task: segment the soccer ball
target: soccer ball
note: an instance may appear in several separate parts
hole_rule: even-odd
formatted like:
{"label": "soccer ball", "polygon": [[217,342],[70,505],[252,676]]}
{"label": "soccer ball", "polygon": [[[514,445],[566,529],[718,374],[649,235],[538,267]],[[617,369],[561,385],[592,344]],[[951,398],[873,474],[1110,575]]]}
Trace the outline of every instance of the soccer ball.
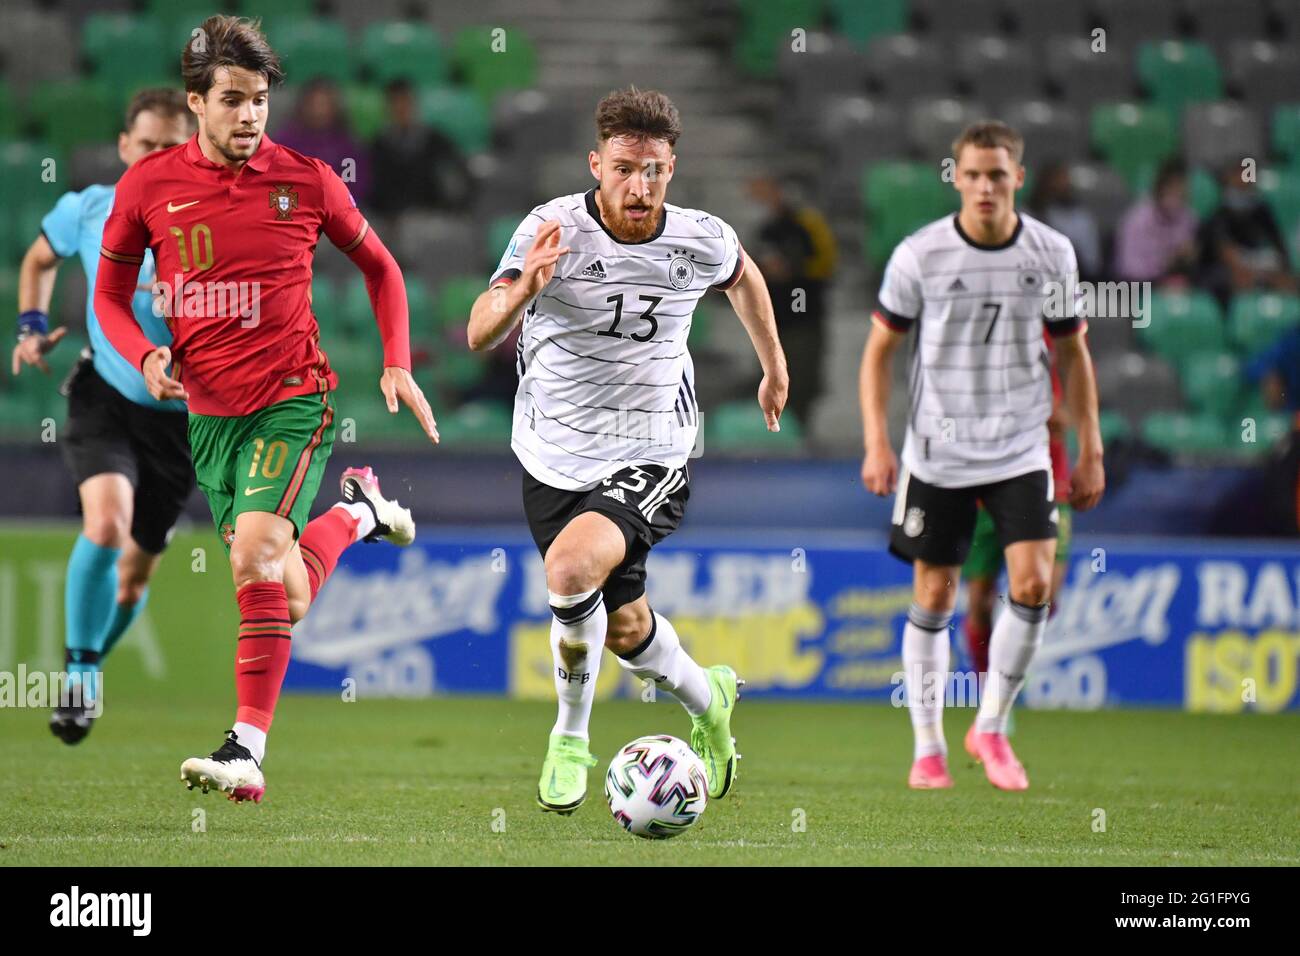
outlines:
{"label": "soccer ball", "polygon": [[685,742],[668,735],[652,735],[639,738],[622,747],[610,762],[605,781],[606,798],[615,820],[631,833],[644,838],[661,839],[676,836],[696,823],[707,805],[708,791],[704,764]]}

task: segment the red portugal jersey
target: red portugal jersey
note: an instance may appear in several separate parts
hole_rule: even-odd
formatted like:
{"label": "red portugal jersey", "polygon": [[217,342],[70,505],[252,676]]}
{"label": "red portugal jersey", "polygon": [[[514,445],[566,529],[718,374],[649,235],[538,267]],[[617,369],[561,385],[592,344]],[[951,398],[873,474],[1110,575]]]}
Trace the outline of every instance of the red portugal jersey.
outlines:
{"label": "red portugal jersey", "polygon": [[[346,253],[364,240],[368,226],[340,177],[323,162],[263,138],[255,155],[237,172],[210,161],[201,152],[196,135],[185,144],[151,154],[130,167],[116,186],[114,205],[104,229],[102,255],[118,262],[140,263],[146,247],[153,251],[161,295],[156,297],[173,331],[174,374],[189,393],[189,411],[203,415],[242,416],[289,397],[332,390],[338,382],[319,343],[319,327],[310,306],[313,254],[321,233]],[[139,367],[146,353],[125,356]]]}

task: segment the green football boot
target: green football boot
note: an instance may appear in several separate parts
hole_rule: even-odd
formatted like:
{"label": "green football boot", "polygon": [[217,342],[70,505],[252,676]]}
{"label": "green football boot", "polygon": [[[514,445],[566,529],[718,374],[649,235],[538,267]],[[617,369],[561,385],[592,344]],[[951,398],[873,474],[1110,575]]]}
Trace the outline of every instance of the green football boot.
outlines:
{"label": "green football boot", "polygon": [[735,749],[735,739],[731,734],[730,721],[740,688],[745,682],[738,679],[733,669],[725,665],[716,665],[704,669],[712,692],[710,706],[704,715],[692,718],[691,746],[704,762],[707,777],[709,799],[723,798],[731,789],[736,779],[736,765],[739,757]]}
{"label": "green football boot", "polygon": [[569,815],[585,801],[587,793],[587,770],[599,762],[589,753],[587,741],[577,737],[553,733],[549,739],[548,749],[538,786],[537,802],[544,811]]}

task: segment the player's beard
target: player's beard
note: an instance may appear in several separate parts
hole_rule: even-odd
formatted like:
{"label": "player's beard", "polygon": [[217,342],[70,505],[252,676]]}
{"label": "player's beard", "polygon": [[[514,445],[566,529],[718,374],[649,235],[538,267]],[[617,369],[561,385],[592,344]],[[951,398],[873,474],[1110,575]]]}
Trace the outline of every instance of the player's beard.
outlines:
{"label": "player's beard", "polygon": [[244,152],[245,147],[237,146],[233,135],[241,130],[237,129],[231,131],[224,143],[219,143],[210,137],[213,146],[228,160],[232,163],[240,163],[245,162],[255,154],[260,145],[262,133],[258,130],[252,143],[252,148]]}
{"label": "player's beard", "polygon": [[627,215],[624,207],[605,204],[604,214],[609,228],[619,240],[626,242],[638,242],[646,240],[655,234],[664,211],[662,205],[653,208],[650,214],[639,220],[632,219]]}

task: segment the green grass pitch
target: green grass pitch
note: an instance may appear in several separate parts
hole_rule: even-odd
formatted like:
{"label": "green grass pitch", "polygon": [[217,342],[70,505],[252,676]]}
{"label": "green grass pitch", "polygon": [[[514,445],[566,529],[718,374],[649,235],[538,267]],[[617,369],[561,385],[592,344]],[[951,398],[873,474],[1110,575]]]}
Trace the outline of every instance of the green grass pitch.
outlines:
{"label": "green grass pitch", "polygon": [[[954,791],[913,793],[904,786],[911,753],[907,716],[886,706],[741,701],[734,724],[744,758],[734,794],[710,806],[696,828],[671,841],[633,839],[614,824],[603,802],[603,770],[618,745],[647,732],[687,736],[688,720],[675,704],[597,703],[592,749],[600,758],[586,804],[570,818],[544,814],[534,805],[536,779],[553,715],[552,705],[472,698],[344,703],[336,698],[289,696],[282,701],[270,741],[267,801],[236,806],[217,794],[188,793],[177,779],[181,759],[216,747],[231,710],[224,704],[117,698],[86,742],[70,749],[49,735],[41,710],[7,711],[0,746],[0,863],[77,865],[730,864],[1300,865],[1295,833],[1300,832],[1300,765],[1294,758],[1300,715],[1215,716],[1156,711],[1020,712],[1013,740],[1032,777],[1027,794],[1001,794],[958,752],[970,711],[949,711],[946,726],[954,751]],[[194,809],[205,810],[205,832],[196,832]]]}

